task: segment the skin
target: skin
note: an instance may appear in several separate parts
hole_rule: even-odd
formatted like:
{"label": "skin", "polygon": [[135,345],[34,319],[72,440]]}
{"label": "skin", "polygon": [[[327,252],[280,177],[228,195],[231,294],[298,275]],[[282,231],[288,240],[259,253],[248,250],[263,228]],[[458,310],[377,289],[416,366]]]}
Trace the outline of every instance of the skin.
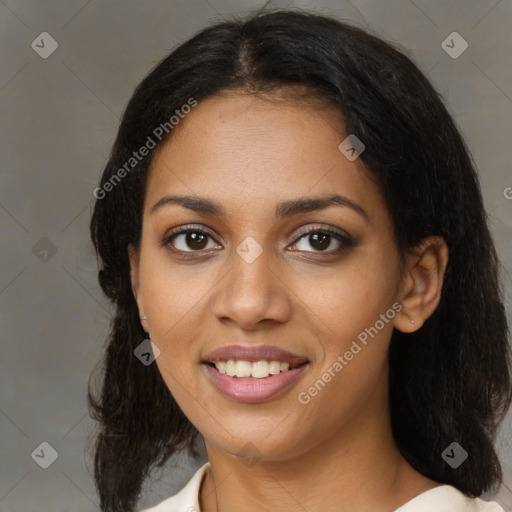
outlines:
{"label": "skin", "polygon": [[[285,101],[277,94],[255,97],[233,91],[202,100],[159,148],[148,175],[140,249],[129,248],[132,284],[143,327],[162,352],[155,362],[179,406],[204,437],[211,467],[200,489],[201,511],[323,510],[392,511],[423,492],[439,485],[414,470],[401,456],[393,440],[388,410],[387,353],[393,328],[406,332],[417,331],[438,305],[449,251],[441,237],[428,238],[408,256],[405,271],[401,273],[389,213],[379,188],[360,158],[350,162],[337,147],[346,136],[340,115],[332,110],[309,106],[299,100]],[[282,394],[266,402],[251,404],[236,402],[222,395],[207,379],[199,360],[209,351],[237,342],[246,345],[271,344],[305,356],[311,362],[299,381]],[[365,328],[371,326],[396,302],[403,307],[308,404],[299,403],[298,396],[322,376]],[[348,197],[367,211],[367,218],[346,206],[334,206],[278,220],[273,213],[278,202],[310,196],[328,196],[334,193]],[[170,203],[151,214],[151,208],[165,195],[196,195],[213,199],[227,210],[224,218],[198,212]],[[357,244],[337,253],[342,244],[333,237],[322,247],[307,235],[296,236],[300,227],[329,227],[346,232]],[[188,224],[200,225],[211,233],[201,247],[188,245],[183,234],[166,245],[161,242],[171,229]],[[248,237],[253,237],[264,251],[250,264],[235,249]],[[193,257],[187,260],[179,256],[180,250]]]}

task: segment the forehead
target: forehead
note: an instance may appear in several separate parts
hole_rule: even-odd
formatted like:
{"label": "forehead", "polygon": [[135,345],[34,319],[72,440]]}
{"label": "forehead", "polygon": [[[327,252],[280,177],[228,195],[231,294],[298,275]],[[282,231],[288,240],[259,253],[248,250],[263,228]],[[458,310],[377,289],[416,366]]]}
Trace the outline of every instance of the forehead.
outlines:
{"label": "forehead", "polygon": [[221,203],[227,203],[225,209],[239,212],[249,208],[273,208],[278,201],[305,196],[315,196],[339,193],[361,204],[371,214],[380,215],[385,207],[378,187],[360,158],[350,161],[337,147],[347,137],[341,113],[318,102],[284,99],[277,95],[257,96],[232,92],[201,100],[197,106],[183,118],[167,140],[158,148],[149,172],[146,193],[146,211],[165,194],[180,194],[208,196]]}

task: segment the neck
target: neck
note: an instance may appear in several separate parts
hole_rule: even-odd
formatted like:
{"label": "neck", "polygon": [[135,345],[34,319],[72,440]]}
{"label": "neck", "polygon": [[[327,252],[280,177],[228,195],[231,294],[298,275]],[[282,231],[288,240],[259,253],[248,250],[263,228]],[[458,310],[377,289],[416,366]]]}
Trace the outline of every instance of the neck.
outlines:
{"label": "neck", "polygon": [[389,421],[379,420],[370,429],[363,421],[342,433],[326,437],[320,444],[298,456],[284,460],[269,460],[264,458],[250,465],[206,442],[211,468],[202,485],[200,495],[201,512],[232,512],[236,511],[253,512],[284,510],[309,510],[362,512],[366,510],[392,512],[419,494],[439,485],[414,470],[400,454],[394,442]]}

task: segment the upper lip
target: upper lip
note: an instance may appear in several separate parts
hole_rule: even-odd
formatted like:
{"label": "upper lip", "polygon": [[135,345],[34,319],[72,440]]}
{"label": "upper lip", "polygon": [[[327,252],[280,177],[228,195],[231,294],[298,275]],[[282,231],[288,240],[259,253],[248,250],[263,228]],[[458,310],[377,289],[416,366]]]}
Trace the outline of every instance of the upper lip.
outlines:
{"label": "upper lip", "polygon": [[209,353],[203,358],[202,362],[213,363],[221,361],[236,360],[245,360],[251,362],[256,362],[262,360],[285,362],[291,365],[299,365],[309,361],[307,358],[277,347],[268,345],[249,346],[239,345],[230,345],[215,350]]}

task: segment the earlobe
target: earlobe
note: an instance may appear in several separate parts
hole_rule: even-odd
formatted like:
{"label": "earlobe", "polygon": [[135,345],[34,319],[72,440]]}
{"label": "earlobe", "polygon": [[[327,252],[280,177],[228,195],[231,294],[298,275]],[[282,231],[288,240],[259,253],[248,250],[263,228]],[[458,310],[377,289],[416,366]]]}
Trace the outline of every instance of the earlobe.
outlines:
{"label": "earlobe", "polygon": [[400,331],[408,333],[418,330],[436,309],[440,301],[443,283],[449,255],[448,248],[443,238],[438,236],[434,236],[424,239],[408,258],[408,266],[400,293],[402,309],[395,318],[394,325]]}

